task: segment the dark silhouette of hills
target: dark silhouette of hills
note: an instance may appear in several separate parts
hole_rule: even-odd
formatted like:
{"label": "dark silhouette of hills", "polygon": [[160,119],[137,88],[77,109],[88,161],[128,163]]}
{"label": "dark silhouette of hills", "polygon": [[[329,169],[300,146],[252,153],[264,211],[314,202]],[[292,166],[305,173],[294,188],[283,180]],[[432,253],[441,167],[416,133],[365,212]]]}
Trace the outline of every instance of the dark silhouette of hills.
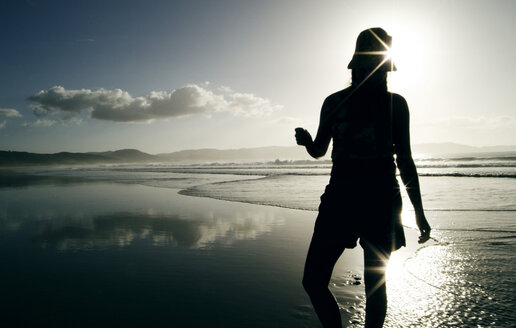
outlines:
{"label": "dark silhouette of hills", "polygon": [[268,161],[278,159],[307,159],[309,158],[305,150],[301,147],[285,147],[274,146],[270,147],[248,148],[222,150],[214,149],[208,149],[186,150],[171,153],[155,155],[166,162],[204,162],[208,161],[215,162],[246,161]]}
{"label": "dark silhouette of hills", "polygon": [[[205,149],[187,150],[153,155],[134,149],[125,149],[114,151],[81,153],[63,152],[51,154],[46,154],[12,151],[0,151],[0,167],[72,165],[114,164],[131,163],[178,163],[233,162],[264,162],[278,160],[310,160],[303,147],[296,146],[288,147],[280,147],[274,146],[270,147],[231,149],[222,150],[216,149]],[[512,153],[516,152],[516,146],[475,147],[451,143],[436,143],[432,144],[413,145],[413,153],[420,154],[448,156],[457,155],[493,154],[497,152]],[[324,159],[330,159],[328,154]]]}
{"label": "dark silhouette of hills", "polygon": [[0,167],[19,166],[38,166],[61,165],[80,165],[103,164],[130,163],[172,162],[177,163],[221,162],[240,161],[265,161],[277,159],[306,159],[305,152],[299,147],[262,147],[260,148],[249,148],[225,150],[211,149],[186,150],[177,152],[153,155],[149,154],[133,149],[126,149],[114,151],[81,153],[63,152],[51,154],[45,154],[11,151],[0,151]]}
{"label": "dark silhouette of hills", "polygon": [[120,161],[138,162],[141,161],[143,162],[148,161],[155,161],[155,155],[151,155],[140,151],[135,149],[122,149],[122,150],[102,152],[91,152],[87,154],[103,156],[113,160]]}
{"label": "dark silhouette of hills", "polygon": [[117,151],[99,152],[81,153],[63,152],[51,154],[45,154],[11,151],[0,151],[0,166],[38,166],[61,165],[81,165],[98,164],[123,163],[150,162],[154,160],[155,156],[133,149],[126,149]]}

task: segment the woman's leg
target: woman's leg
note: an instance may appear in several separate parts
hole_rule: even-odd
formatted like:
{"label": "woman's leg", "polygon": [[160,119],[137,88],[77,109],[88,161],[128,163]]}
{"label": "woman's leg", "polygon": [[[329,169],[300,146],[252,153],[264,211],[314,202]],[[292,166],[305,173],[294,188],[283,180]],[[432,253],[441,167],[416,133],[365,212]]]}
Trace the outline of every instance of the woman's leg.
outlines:
{"label": "woman's leg", "polygon": [[366,309],[365,328],[382,328],[385,319],[387,307],[387,301],[385,275],[386,267],[391,253],[380,247],[375,247],[372,243],[365,242],[361,243],[364,250],[364,278],[366,294]]}
{"label": "woman's leg", "polygon": [[324,328],[342,328],[341,318],[338,305],[333,295],[328,288],[328,286],[334,266],[340,256],[344,250],[344,247],[334,242],[329,242],[320,237],[318,237],[314,234],[309,248],[304,270],[303,285],[310,298],[314,308]]}

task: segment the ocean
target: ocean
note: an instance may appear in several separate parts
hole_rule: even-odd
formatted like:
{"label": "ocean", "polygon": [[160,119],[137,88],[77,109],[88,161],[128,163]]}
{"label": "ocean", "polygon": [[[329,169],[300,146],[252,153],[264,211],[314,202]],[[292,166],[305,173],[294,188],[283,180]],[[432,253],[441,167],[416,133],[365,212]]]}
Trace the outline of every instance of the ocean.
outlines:
{"label": "ocean", "polygon": [[[138,165],[113,165],[18,169],[0,174],[0,271],[2,299],[0,325],[12,327],[109,327],[114,326],[145,327],[318,327],[318,322],[300,283],[304,261],[320,197],[329,179],[330,163],[277,161],[272,163],[211,163],[191,165],[152,164]],[[394,253],[388,268],[387,281],[389,309],[385,327],[514,327],[516,320],[516,155],[487,153],[439,157],[416,157],[425,212],[432,227],[432,240],[422,246],[418,246],[413,211],[407,196],[403,193],[403,222],[410,240],[408,247]],[[363,326],[364,300],[360,248],[346,251],[336,267],[331,285],[348,328]]]}

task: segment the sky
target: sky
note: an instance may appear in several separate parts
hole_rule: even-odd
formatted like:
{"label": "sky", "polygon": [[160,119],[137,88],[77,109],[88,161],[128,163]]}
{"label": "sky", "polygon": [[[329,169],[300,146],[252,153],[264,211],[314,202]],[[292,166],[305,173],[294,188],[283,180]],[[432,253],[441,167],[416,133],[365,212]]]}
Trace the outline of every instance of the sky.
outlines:
{"label": "sky", "polygon": [[203,148],[229,149],[268,146],[295,146],[294,129],[299,126],[306,128],[315,136],[322,102],[330,94],[350,85],[350,73],[346,66],[352,57],[357,35],[365,28],[380,26],[393,36],[393,57],[398,70],[389,74],[389,89],[404,96],[409,104],[411,119],[411,140],[413,144],[451,142],[475,146],[516,145],[516,45],[513,34],[516,30],[516,1],[460,0],[408,1],[332,0],[310,1],[299,0],[137,1],[77,1],[1,0],[0,5],[0,149],[43,153],[100,151],[135,148],[152,154]]}

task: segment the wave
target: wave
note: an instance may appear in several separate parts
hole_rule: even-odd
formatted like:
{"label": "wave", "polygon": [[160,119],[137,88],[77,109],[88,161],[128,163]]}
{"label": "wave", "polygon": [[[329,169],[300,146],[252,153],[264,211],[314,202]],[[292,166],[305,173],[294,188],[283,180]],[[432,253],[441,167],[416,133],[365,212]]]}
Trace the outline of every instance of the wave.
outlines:
{"label": "wave", "polygon": [[421,173],[417,174],[420,176],[429,177],[460,177],[481,178],[516,178],[516,173],[460,173],[456,172],[450,173],[435,173],[429,172],[427,173]]}
{"label": "wave", "polygon": [[429,209],[425,208],[425,212],[516,212],[516,209],[481,209],[483,208],[475,209]]}
{"label": "wave", "polygon": [[472,164],[466,163],[468,164],[454,163],[432,164],[417,163],[416,161],[416,167],[419,168],[516,168],[516,162],[514,163],[486,163]]}
{"label": "wave", "polygon": [[426,164],[416,163],[416,167],[419,168],[511,168],[516,167],[516,162],[512,163],[491,163],[469,164],[451,163],[437,164],[439,165],[433,164]]}
{"label": "wave", "polygon": [[[312,206],[309,204],[302,205],[298,204],[293,204],[290,202],[286,202],[271,200],[260,200],[252,198],[245,198],[235,197],[234,195],[221,193],[214,193],[210,191],[199,189],[197,185],[192,187],[186,188],[179,191],[179,194],[190,196],[210,198],[220,200],[267,206],[271,206],[290,209],[308,211],[318,211],[318,202],[316,206]],[[515,208],[497,209],[482,208],[472,209],[444,208],[425,208],[425,212],[481,212],[504,213],[509,213],[516,212]],[[230,181],[226,182],[219,182],[213,184],[220,184],[236,182],[239,181]],[[446,230],[445,228],[440,230]]]}
{"label": "wave", "polygon": [[[274,168],[265,167],[259,169],[253,168],[232,168],[228,169],[212,168],[177,168],[157,169],[159,170],[140,168],[142,169],[112,170],[113,171],[122,171],[134,173],[136,172],[143,173],[171,173],[194,174],[236,175],[249,176],[329,176],[331,171],[329,167],[322,171],[310,171],[290,172],[280,171]],[[456,172],[419,172],[418,176],[431,177],[459,177],[482,178],[516,178],[516,172],[486,172],[478,173]],[[304,167],[300,169],[315,169],[312,167],[306,168]]]}
{"label": "wave", "polygon": [[289,204],[284,204],[280,202],[268,201],[263,201],[251,199],[236,199],[230,196],[218,195],[212,194],[208,192],[200,192],[195,190],[195,186],[191,188],[183,189],[178,192],[181,195],[213,199],[234,202],[264,206],[270,206],[289,209],[316,212],[318,208],[313,208],[309,206],[305,207],[301,206],[293,206]]}
{"label": "wave", "polygon": [[[460,177],[483,178],[516,178],[516,173],[509,172],[505,173],[465,173],[453,172],[449,173],[435,172],[423,172],[418,174],[419,176],[430,177]],[[289,172],[291,173],[275,174],[278,175],[289,175],[310,176],[328,176],[330,175],[329,171],[328,173],[298,172]]]}
{"label": "wave", "polygon": [[475,232],[496,233],[512,234],[511,235],[503,236],[491,237],[491,239],[509,239],[516,238],[516,235],[513,234],[516,233],[516,231],[514,230],[503,230],[499,229],[479,228],[473,229],[453,228],[433,228],[433,231],[454,231]]}
{"label": "wave", "polygon": [[[465,173],[453,172],[449,173],[435,172],[421,172],[417,175],[427,177],[459,177],[482,178],[516,178],[516,173],[509,172],[505,173]],[[290,173],[274,174],[266,174],[269,175],[274,175],[297,176],[295,175],[302,176],[328,176],[331,174],[328,172],[320,172],[316,173],[312,172],[288,172]]]}
{"label": "wave", "polygon": [[516,157],[514,156],[497,156],[493,157],[459,157],[437,158],[430,158],[418,159],[421,161],[445,161],[449,162],[458,161],[516,161]]}
{"label": "wave", "polygon": [[[77,174],[78,171],[86,175],[90,172],[97,174],[101,171],[112,172],[165,174],[169,173],[190,174],[231,175],[260,177],[279,176],[329,176],[331,172],[331,165],[275,166],[261,165],[242,165],[214,167],[212,166],[200,166],[192,167],[186,166],[178,166],[162,167],[158,168],[145,166],[141,167],[92,168],[73,170],[73,175]],[[459,167],[445,166],[432,166],[418,165],[419,176],[424,177],[458,177],[481,178],[507,178],[512,179],[516,178],[516,170],[507,168],[498,170],[494,167],[480,166],[469,166]],[[69,175],[71,170],[61,171],[50,170],[48,171],[39,171],[38,175],[42,174],[55,175]],[[157,179],[165,179],[162,175],[154,177]],[[463,168],[478,168],[478,170],[467,170]],[[144,177],[148,179],[152,177]]]}
{"label": "wave", "polygon": [[[258,164],[242,164],[220,165],[207,164],[177,165],[158,166],[148,165],[140,166],[136,167],[132,166],[116,166],[110,167],[88,168],[85,170],[104,170],[138,172],[148,171],[149,172],[166,172],[172,170],[191,170],[195,171],[214,170],[283,170],[291,169],[293,170],[308,169],[331,169],[332,163],[319,163],[315,162],[311,164],[300,165],[296,164],[272,165],[266,163]],[[477,163],[473,163],[462,161],[434,160],[428,160],[415,160],[416,167],[419,168],[509,168],[516,167],[516,160],[510,161],[482,161]]]}

